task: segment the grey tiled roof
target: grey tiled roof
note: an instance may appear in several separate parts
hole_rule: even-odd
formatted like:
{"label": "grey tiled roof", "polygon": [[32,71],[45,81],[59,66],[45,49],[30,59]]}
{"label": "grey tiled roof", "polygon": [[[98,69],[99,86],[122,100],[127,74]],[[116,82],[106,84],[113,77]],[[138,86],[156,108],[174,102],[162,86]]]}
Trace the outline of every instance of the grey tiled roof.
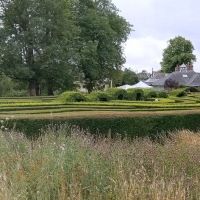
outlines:
{"label": "grey tiled roof", "polygon": [[195,73],[197,74],[193,75],[193,77],[188,81],[186,85],[189,86],[200,86],[200,74],[199,73]]}
{"label": "grey tiled roof", "polygon": [[[175,72],[171,72],[173,73],[169,74],[165,77],[164,77],[153,83],[151,84],[154,86],[163,86],[165,82],[166,79],[172,79],[177,81],[178,82],[180,83],[178,84],[187,85],[187,83],[189,83],[193,76],[197,74],[197,73],[193,71],[189,71],[183,72],[177,71]],[[198,81],[199,80],[199,86],[200,84],[200,79],[198,79],[195,78],[193,79]],[[194,82],[193,80],[191,83]]]}

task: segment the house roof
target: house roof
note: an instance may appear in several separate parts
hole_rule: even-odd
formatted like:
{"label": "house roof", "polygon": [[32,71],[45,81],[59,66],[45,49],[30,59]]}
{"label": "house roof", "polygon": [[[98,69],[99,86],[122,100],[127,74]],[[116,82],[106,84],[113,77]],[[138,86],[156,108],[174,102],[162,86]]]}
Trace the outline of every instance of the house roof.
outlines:
{"label": "house roof", "polygon": [[156,76],[151,77],[145,81],[144,82],[149,85],[150,85],[155,82],[161,79],[162,78],[166,77],[168,74],[164,73],[159,73],[155,75]]}
{"label": "house roof", "polygon": [[151,84],[154,86],[163,86],[165,82],[166,79],[171,79],[176,80],[180,84],[184,85],[188,85],[188,83],[193,84],[191,83],[196,83],[196,85],[198,81],[198,86],[200,86],[200,78],[195,77],[195,76],[197,73],[193,71],[177,71],[173,72],[167,75],[167,76],[162,78],[157,81]]}

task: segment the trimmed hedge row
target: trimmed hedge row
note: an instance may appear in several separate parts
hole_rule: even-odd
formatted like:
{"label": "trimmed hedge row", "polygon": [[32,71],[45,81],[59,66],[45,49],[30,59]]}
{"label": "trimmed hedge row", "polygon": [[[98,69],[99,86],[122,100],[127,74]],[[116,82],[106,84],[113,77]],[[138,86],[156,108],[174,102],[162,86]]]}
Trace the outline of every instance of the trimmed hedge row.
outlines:
{"label": "trimmed hedge row", "polygon": [[154,98],[158,97],[163,98],[167,98],[168,96],[165,91],[159,92],[157,92],[153,90],[148,90],[135,88],[126,90],[119,88],[111,88],[105,92],[101,91],[94,91],[87,95],[85,95],[80,92],[74,92],[68,91],[63,93],[57,97],[55,101],[58,102],[63,103],[70,102],[97,101],[103,101],[105,102],[111,100],[145,100],[149,98]]}
{"label": "trimmed hedge row", "polygon": [[47,119],[15,119],[9,120],[7,125],[10,129],[14,126],[17,131],[23,132],[30,138],[35,138],[40,134],[40,130],[50,125],[54,126],[56,124],[71,124],[87,130],[93,134],[105,134],[111,133],[112,136],[119,134],[123,136],[126,135],[131,138],[138,137],[145,137],[143,136],[155,137],[159,134],[163,134],[167,132],[182,129],[187,129],[192,131],[196,131],[200,129],[200,114],[192,114],[178,115],[172,114],[174,115],[162,115],[154,116],[148,117],[150,116],[134,117],[114,117],[96,118],[92,117],[72,118],[67,119],[63,118]]}

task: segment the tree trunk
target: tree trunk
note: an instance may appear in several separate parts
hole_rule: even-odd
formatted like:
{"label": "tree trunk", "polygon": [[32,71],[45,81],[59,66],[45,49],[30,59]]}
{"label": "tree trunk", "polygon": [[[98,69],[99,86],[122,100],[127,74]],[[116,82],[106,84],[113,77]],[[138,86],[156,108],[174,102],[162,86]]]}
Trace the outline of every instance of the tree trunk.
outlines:
{"label": "tree trunk", "polygon": [[29,83],[29,90],[30,96],[36,96],[36,87],[35,80],[30,80]]}
{"label": "tree trunk", "polygon": [[40,85],[37,81],[36,86],[36,96],[40,96],[41,94],[41,90]]}
{"label": "tree trunk", "polygon": [[54,95],[53,90],[53,84],[54,80],[51,78],[50,77],[47,81],[47,88],[48,96],[50,96]]}

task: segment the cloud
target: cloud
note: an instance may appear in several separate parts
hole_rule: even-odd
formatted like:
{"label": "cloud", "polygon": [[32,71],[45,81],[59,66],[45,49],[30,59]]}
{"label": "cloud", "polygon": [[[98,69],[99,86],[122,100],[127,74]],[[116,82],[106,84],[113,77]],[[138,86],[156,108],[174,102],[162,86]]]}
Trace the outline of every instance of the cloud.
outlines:
{"label": "cloud", "polygon": [[195,49],[193,53],[197,56],[197,61],[194,65],[194,69],[196,72],[200,72],[200,36],[200,30],[199,26],[200,22],[199,0],[175,0],[161,0],[163,1],[155,0],[111,0],[121,11],[119,14],[124,17],[127,21],[133,25],[134,31],[130,34],[125,46],[124,53],[127,61],[125,65],[135,70],[140,71],[144,69],[150,71],[153,67],[155,70],[160,69],[160,62],[162,58],[163,49],[167,47],[167,41],[176,37],[177,36],[181,36],[186,39],[191,41]]}
{"label": "cloud", "polygon": [[155,71],[160,69],[160,63],[162,59],[162,54],[163,50],[167,45],[166,41],[156,39],[149,36],[141,38],[134,39],[136,38],[131,38],[127,41],[124,49],[124,53],[126,57],[126,64],[125,66],[130,68],[135,71],[139,72],[145,69],[145,70],[150,71],[151,71],[153,67]]}

